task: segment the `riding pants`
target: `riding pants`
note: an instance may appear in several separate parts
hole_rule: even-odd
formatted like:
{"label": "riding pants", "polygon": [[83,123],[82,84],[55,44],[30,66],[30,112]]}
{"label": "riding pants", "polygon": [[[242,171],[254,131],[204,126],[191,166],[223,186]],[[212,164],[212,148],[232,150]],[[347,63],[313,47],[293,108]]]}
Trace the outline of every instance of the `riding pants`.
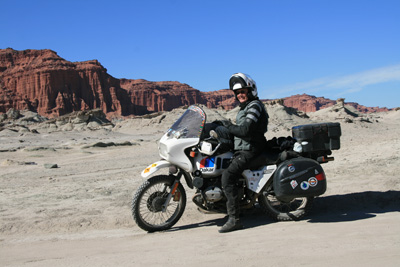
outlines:
{"label": "riding pants", "polygon": [[238,185],[237,185],[242,173],[248,166],[251,161],[258,154],[252,151],[236,151],[231,163],[227,169],[223,172],[222,177],[222,185],[225,195],[227,199],[227,212],[229,216],[239,220],[239,206]]}

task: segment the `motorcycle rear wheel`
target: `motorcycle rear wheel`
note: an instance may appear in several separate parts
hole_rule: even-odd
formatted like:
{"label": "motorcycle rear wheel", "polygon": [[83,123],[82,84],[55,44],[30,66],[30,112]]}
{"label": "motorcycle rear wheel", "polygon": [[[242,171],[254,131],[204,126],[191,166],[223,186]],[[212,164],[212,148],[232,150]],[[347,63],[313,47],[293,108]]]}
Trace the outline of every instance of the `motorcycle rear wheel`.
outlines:
{"label": "motorcycle rear wheel", "polygon": [[161,231],[169,229],[181,218],[186,206],[186,195],[183,185],[179,184],[174,195],[171,199],[165,211],[163,211],[163,205],[165,202],[169,193],[170,193],[175,180],[175,177],[164,175],[158,175],[160,176],[155,176],[149,179],[142,184],[134,195],[132,203],[132,212],[133,218],[138,226],[144,230],[150,232]]}
{"label": "motorcycle rear wheel", "polygon": [[272,186],[272,182],[269,182],[266,187],[266,190],[258,197],[258,201],[264,212],[272,218],[277,221],[295,221],[299,220],[305,216],[311,209],[313,204],[314,197],[307,197],[295,198],[290,201],[284,202],[277,199],[273,193]]}

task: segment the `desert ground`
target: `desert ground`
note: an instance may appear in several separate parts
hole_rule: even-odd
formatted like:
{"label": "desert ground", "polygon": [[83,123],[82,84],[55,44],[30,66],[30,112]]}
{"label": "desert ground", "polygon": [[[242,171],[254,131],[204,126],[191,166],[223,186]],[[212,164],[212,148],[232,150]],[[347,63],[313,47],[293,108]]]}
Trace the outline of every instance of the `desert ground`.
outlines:
{"label": "desert ground", "polygon": [[[148,233],[136,226],[132,218],[130,207],[133,194],[143,181],[139,173],[150,164],[160,159],[156,143],[162,135],[183,112],[182,108],[146,116],[113,121],[113,125],[97,123],[90,124],[77,120],[27,122],[21,119],[6,123],[0,132],[0,266],[371,266],[400,266],[400,110],[383,113],[363,114],[344,106],[336,106],[311,113],[306,117],[278,104],[266,106],[271,119],[267,138],[291,135],[291,126],[320,122],[340,122],[342,130],[341,149],[333,151],[334,161],[323,165],[328,181],[327,193],[315,199],[313,211],[299,222],[275,222],[256,208],[242,216],[245,229],[225,234],[217,233],[227,218],[224,214],[201,214],[191,201],[194,191],[185,186],[188,199],[186,210],[178,223],[168,231]],[[237,111],[212,110],[205,108],[209,121],[223,117],[233,119]]]}

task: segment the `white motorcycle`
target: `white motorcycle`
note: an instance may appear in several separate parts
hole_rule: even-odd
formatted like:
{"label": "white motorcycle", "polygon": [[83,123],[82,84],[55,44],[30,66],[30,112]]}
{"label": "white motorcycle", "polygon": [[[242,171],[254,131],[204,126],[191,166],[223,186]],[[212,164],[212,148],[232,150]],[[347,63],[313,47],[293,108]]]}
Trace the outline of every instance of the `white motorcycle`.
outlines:
{"label": "white motorcycle", "polygon": [[[206,115],[200,106],[192,105],[185,112],[162,137],[159,143],[159,153],[162,159],[150,165],[142,171],[141,176],[148,179],[139,187],[133,198],[132,205],[133,218],[139,227],[148,232],[160,231],[169,229],[181,218],[186,206],[186,193],[182,183],[182,176],[191,189],[196,188],[196,192],[192,199],[201,212],[226,212],[226,200],[221,185],[221,176],[224,170],[229,166],[233,153],[223,149],[217,137],[205,137],[204,128],[206,124]],[[311,208],[314,197],[323,194],[326,190],[326,176],[320,164],[334,159],[330,155],[332,150],[340,148],[340,139],[341,131],[339,123],[320,123],[293,127],[294,146],[287,147],[284,151],[277,140],[269,141],[268,149],[253,161],[250,167],[243,172],[238,184],[241,210],[254,208],[257,202],[262,207],[263,211],[276,220],[280,221],[301,219]],[[151,176],[164,167],[169,169],[169,174]]]}

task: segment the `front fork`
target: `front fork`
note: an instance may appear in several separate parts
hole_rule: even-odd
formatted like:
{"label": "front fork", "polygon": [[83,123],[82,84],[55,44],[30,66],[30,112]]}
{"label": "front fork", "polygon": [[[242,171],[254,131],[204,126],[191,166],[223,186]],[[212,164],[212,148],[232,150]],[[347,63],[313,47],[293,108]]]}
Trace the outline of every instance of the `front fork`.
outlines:
{"label": "front fork", "polygon": [[178,201],[180,198],[180,193],[176,191],[180,183],[180,177],[182,175],[180,175],[178,176],[177,176],[171,188],[172,188],[166,199],[166,200],[162,206],[162,212],[166,212],[166,210],[172,198],[173,197],[174,197],[174,201]]}
{"label": "front fork", "polygon": [[181,196],[180,192],[177,192],[177,189],[180,183],[180,180],[182,176],[183,175],[185,179],[188,186],[192,189],[193,189],[193,185],[191,177],[190,178],[189,174],[182,170],[178,170],[180,171],[175,175],[172,173],[169,174],[171,175],[169,176],[174,177],[174,182],[172,186],[171,187],[170,186],[171,190],[166,199],[166,200],[162,206],[162,211],[165,212],[173,196],[173,200],[178,202]]}

